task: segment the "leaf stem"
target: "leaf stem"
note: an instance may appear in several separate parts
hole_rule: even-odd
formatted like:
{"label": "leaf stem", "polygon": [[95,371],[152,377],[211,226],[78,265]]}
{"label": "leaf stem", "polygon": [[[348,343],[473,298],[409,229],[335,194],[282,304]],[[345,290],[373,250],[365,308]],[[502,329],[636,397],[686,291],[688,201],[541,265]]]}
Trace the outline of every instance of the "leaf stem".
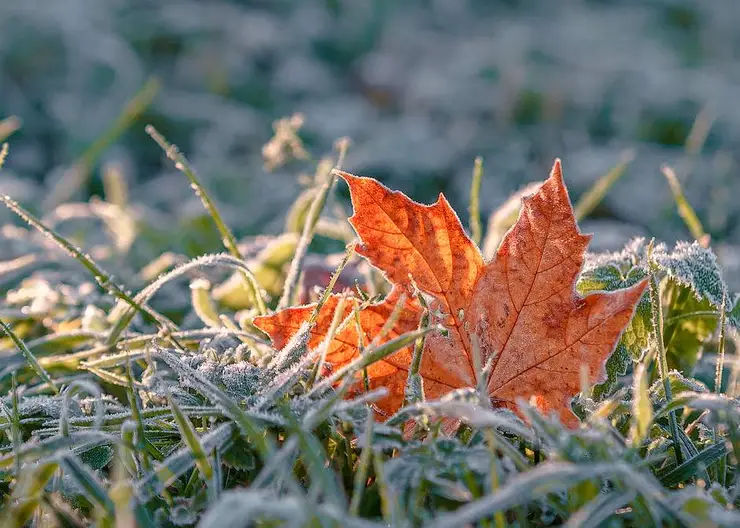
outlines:
{"label": "leaf stem", "polygon": [[[647,252],[647,256],[649,272],[650,295],[652,322],[653,330],[658,348],[658,362],[659,374],[664,387],[667,405],[672,401],[672,392],[669,378],[666,351],[663,340],[663,318],[661,301],[660,296],[660,287],[656,275],[658,268],[653,259],[653,254],[654,240],[651,240]],[[673,442],[676,461],[677,465],[683,464],[683,458],[675,413],[672,410],[669,414],[669,421]]]}
{"label": "leaf stem", "polygon": [[719,326],[719,336],[715,376],[715,391],[717,394],[721,394],[721,390],[725,357],[725,337],[726,315],[726,294],[723,294],[723,298],[720,315]]}
{"label": "leaf stem", "polygon": [[[719,337],[715,375],[715,385],[714,389],[716,394],[721,394],[725,356],[725,337],[726,315],[726,293],[723,293],[723,297],[719,323]],[[717,475],[719,482],[723,487],[726,486],[726,457],[722,456],[718,461],[717,468]],[[715,424],[713,430],[713,440],[716,445],[720,440],[719,426]]]}

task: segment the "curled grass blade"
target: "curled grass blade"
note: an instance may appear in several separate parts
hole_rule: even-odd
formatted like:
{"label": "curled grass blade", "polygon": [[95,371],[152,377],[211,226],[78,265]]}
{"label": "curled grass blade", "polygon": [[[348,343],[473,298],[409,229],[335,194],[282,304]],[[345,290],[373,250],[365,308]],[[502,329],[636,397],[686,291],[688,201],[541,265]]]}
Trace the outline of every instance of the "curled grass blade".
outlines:
{"label": "curled grass blade", "polygon": [[[246,264],[242,258],[224,254],[211,254],[198,257],[187,262],[166,273],[161,275],[144,288],[133,298],[133,302],[141,306],[147,306],[148,301],[165,285],[171,281],[193,270],[203,267],[222,267],[234,269],[251,274]],[[128,326],[135,315],[135,310],[127,309],[121,311],[115,310],[112,316],[114,320],[107,341],[108,345],[115,343]]]}
{"label": "curled grass blade", "polygon": [[21,128],[22,124],[21,120],[16,116],[11,116],[0,120],[0,142],[6,139]]}

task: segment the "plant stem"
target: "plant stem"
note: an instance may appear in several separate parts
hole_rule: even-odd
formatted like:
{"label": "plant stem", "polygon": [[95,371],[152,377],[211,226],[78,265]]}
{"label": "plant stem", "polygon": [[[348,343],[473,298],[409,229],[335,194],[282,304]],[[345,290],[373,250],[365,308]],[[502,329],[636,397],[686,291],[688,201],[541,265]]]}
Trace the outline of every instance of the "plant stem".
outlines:
{"label": "plant stem", "polygon": [[301,268],[314,234],[316,225],[320,215],[325,205],[330,191],[333,187],[336,178],[331,170],[319,188],[317,193],[311,205],[303,227],[303,231],[296,248],[295,254],[286,277],[285,284],[282,294],[277,307],[278,310],[286,308],[292,301],[300,279],[300,274]]}
{"label": "plant stem", "polygon": [[[204,207],[212,218],[221,236],[224,246],[230,254],[236,258],[243,260],[243,256],[238,248],[237,241],[234,235],[225,223],[220,213],[202,185],[195,171],[186,158],[179,150],[177,146],[168,142],[152,125],[147,125],[145,131],[165,152],[168,158],[175,163],[175,167],[187,177],[195,193],[200,199]],[[260,292],[259,286],[254,276],[246,271],[240,271],[241,275],[244,281],[247,290],[254,299],[260,315],[266,314],[267,310]]]}
{"label": "plant stem", "polygon": [[725,355],[725,337],[726,315],[726,294],[723,294],[723,298],[719,323],[719,337],[715,375],[715,391],[717,394],[721,394]]}
{"label": "plant stem", "polygon": [[[486,429],[484,433],[490,454],[490,477],[491,493],[496,494],[500,488],[500,484],[498,470],[498,459],[496,445],[496,439],[492,429]],[[496,528],[504,528],[506,525],[505,518],[503,512],[499,510],[494,513],[495,524]]]}
{"label": "plant stem", "polygon": [[483,173],[483,159],[479,155],[475,160],[474,164],[469,207],[470,220],[469,221],[473,242],[478,246],[482,239],[482,228],[480,218],[480,195]]}
{"label": "plant stem", "polygon": [[[719,337],[715,375],[715,394],[721,394],[725,356],[725,335],[726,313],[726,294],[724,292],[720,316],[719,327]],[[717,475],[719,483],[723,486],[726,486],[726,457],[724,456],[718,460],[717,467]],[[713,439],[715,443],[720,441],[719,427],[716,423],[713,429]]]}
{"label": "plant stem", "polygon": [[[653,330],[658,348],[658,362],[659,374],[664,387],[667,405],[672,401],[672,392],[669,378],[668,377],[668,367],[665,347],[663,340],[663,318],[659,284],[655,273],[658,269],[652,259],[654,240],[651,240],[648,249],[647,254],[649,273],[651,310]],[[679,466],[683,461],[675,412],[671,411],[669,414],[669,421],[673,442],[676,461]]]}

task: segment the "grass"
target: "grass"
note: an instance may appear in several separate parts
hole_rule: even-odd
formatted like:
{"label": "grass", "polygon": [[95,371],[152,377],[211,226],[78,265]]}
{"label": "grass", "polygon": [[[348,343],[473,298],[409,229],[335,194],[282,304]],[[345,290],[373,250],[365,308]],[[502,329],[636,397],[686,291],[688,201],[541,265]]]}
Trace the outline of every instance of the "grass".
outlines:
{"label": "grass", "polygon": [[[202,255],[146,281],[140,272],[114,279],[89,253],[5,196],[2,201],[51,244],[26,231],[14,235],[24,254],[13,258],[36,260],[58,269],[0,264],[2,330],[9,336],[0,342],[0,482],[2,526],[403,526],[736,526],[740,523],[737,463],[740,457],[736,302],[707,243],[674,247],[636,240],[619,253],[589,255],[578,285],[579,292],[621,288],[649,276],[651,287],[608,365],[609,382],[601,387],[586,387],[573,404],[583,423],[581,429],[569,430],[523,401],[518,403],[525,422],[510,412],[492,408],[476,387],[457,391],[440,401],[424,401],[418,369],[424,336],[433,329],[425,316],[419,328],[383,344],[371,343],[362,356],[343,369],[328,374],[321,368],[326,348],[309,349],[307,325],[281,350],[275,350],[251,324],[252,317],[306,297],[327,298],[314,289],[306,267],[318,248],[347,244],[345,218],[336,218],[334,175],[324,162],[317,171],[306,213],[291,220],[290,233],[301,235],[274,267],[271,252],[245,253],[187,160],[153,129],[149,130],[197,191],[229,254]],[[345,398],[354,379],[370,364],[410,345],[415,350],[404,409],[383,423],[375,423],[368,405],[383,394],[378,389]],[[625,169],[627,159],[596,183],[580,205],[579,216],[587,216]],[[483,162],[477,160],[471,190],[470,225],[476,239],[483,237],[478,201]],[[359,259],[350,245],[338,268],[321,261],[331,285]],[[212,293],[211,282],[244,291],[228,308]],[[460,421],[453,434],[442,433],[438,420]],[[682,194],[676,194],[680,212],[690,208]],[[696,236],[694,217],[681,213]],[[269,286],[261,273],[271,269]],[[331,330],[343,322],[336,316]]]}

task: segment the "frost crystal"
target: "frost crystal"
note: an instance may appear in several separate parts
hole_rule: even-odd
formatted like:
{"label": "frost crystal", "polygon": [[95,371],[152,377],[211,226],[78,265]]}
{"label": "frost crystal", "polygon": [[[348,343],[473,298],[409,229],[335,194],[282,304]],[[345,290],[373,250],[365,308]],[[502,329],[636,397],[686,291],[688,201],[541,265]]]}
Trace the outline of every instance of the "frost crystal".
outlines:
{"label": "frost crystal", "polygon": [[714,306],[721,307],[727,288],[722,276],[716,257],[712,250],[701,246],[696,242],[691,243],[685,242],[678,242],[673,252],[669,254],[656,252],[655,258],[660,267],[666,270],[669,276],[684,286],[691,288],[698,300],[708,299]]}

